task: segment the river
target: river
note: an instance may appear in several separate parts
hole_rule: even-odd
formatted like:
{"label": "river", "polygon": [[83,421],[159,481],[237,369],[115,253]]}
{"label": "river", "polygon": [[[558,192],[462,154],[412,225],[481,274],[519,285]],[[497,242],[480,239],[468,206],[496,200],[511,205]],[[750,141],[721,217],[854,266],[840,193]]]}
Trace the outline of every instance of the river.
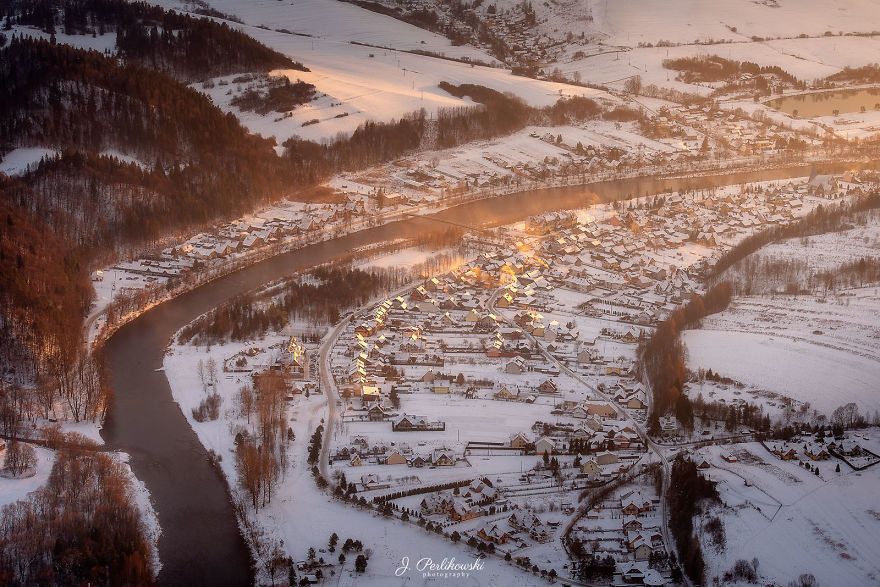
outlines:
{"label": "river", "polygon": [[246,585],[252,580],[248,550],[241,536],[222,476],[209,463],[207,453],[173,398],[162,367],[164,351],[171,336],[182,326],[228,299],[289,274],[344,256],[355,248],[396,238],[408,238],[445,230],[449,226],[433,219],[469,225],[500,225],[514,222],[540,212],[584,207],[595,202],[665,192],[809,175],[809,166],[802,165],[786,168],[703,177],[670,179],[640,178],[601,182],[585,186],[538,190],[467,203],[429,216],[409,218],[266,259],[211,282],[153,308],[118,330],[104,343],[114,396],[102,434],[109,448],[130,453],[133,472],[149,488],[162,530],[158,548],[162,565],[158,580],[163,585]]}

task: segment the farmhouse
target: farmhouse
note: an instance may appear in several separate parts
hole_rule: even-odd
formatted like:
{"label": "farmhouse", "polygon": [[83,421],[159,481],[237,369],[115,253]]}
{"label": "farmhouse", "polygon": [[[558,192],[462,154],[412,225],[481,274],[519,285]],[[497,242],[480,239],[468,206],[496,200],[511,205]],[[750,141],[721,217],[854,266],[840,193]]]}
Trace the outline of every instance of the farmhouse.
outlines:
{"label": "farmhouse", "polygon": [[495,525],[490,526],[486,525],[479,529],[476,536],[485,541],[497,544],[506,544],[510,539],[509,534],[500,529]]}
{"label": "farmhouse", "polygon": [[511,435],[509,443],[509,447],[515,448],[524,449],[530,444],[530,440],[528,436],[522,432]]}
{"label": "farmhouse", "polygon": [[423,417],[403,414],[392,421],[392,430],[396,432],[423,431],[440,431],[445,430],[445,422],[441,421],[429,421]]}
{"label": "farmhouse", "polygon": [[536,450],[536,454],[540,455],[547,454],[552,454],[556,449],[556,443],[552,439],[545,437],[541,437],[535,444]]}
{"label": "farmhouse", "polygon": [[449,516],[451,520],[456,522],[468,520],[480,516],[482,512],[480,508],[472,506],[463,501],[456,500],[451,509]]}
{"label": "farmhouse", "polygon": [[601,474],[601,469],[597,461],[593,459],[589,459],[582,463],[580,469],[581,473],[585,474],[589,477],[597,476]]}

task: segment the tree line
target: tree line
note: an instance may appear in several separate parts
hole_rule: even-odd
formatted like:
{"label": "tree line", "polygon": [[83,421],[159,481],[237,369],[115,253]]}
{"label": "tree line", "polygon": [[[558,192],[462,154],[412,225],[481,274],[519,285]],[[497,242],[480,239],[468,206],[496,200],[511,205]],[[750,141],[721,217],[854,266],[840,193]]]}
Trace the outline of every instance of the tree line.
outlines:
{"label": "tree line", "polygon": [[309,273],[319,281],[314,283],[291,280],[279,290],[274,289],[264,294],[244,294],[218,307],[184,327],[178,335],[178,343],[210,344],[227,340],[239,341],[248,340],[272,330],[278,331],[293,318],[306,318],[314,323],[326,322],[331,324],[338,321],[340,312],[363,304],[390,285],[384,273],[344,268],[320,267]]}
{"label": "tree line", "polygon": [[673,461],[669,489],[666,497],[669,508],[669,525],[682,567],[689,577],[698,584],[704,584],[705,565],[699,540],[694,530],[693,520],[695,515],[702,513],[706,504],[720,503],[720,497],[714,482],[710,481],[699,474],[696,463],[680,455]]}
{"label": "tree line", "polygon": [[684,81],[689,83],[694,81],[705,82],[723,81],[735,76],[750,74],[754,76],[765,74],[771,74],[799,88],[805,88],[806,84],[778,66],[761,66],[755,63],[746,61],[742,62],[723,58],[715,55],[666,59],[662,63],[663,67],[681,72]]}
{"label": "tree line", "polygon": [[253,429],[239,431],[235,436],[236,452],[236,469],[239,475],[239,484],[248,496],[255,511],[269,504],[274,490],[287,465],[288,442],[293,441],[293,434],[287,423],[286,402],[287,387],[281,374],[272,370],[253,375],[253,386],[247,385],[241,387],[237,395],[239,414],[247,419],[249,428],[254,415]]}
{"label": "tree line", "polygon": [[657,327],[653,335],[638,345],[639,364],[644,370],[651,385],[653,394],[653,406],[648,425],[655,433],[659,428],[659,416],[665,414],[670,408],[675,407],[676,414],[683,425],[687,428],[692,428],[693,420],[693,411],[683,390],[687,377],[684,346],[680,338],[681,331],[699,324],[700,320],[707,315],[723,311],[729,305],[731,298],[731,285],[727,282],[722,282],[709,289],[704,296],[694,294],[685,306],[671,313],[669,317]]}
{"label": "tree line", "polygon": [[834,208],[829,208],[821,205],[802,218],[785,226],[774,226],[746,238],[720,257],[708,276],[710,280],[717,279],[727,269],[764,246],[773,242],[790,238],[806,237],[823,233],[839,231],[852,221],[855,215],[866,211],[880,208],[880,193],[874,192],[849,204],[842,204]]}
{"label": "tree line", "polygon": [[440,82],[439,87],[457,97],[468,96],[479,105],[472,107],[440,109],[434,119],[429,119],[424,109],[386,123],[370,121],[363,124],[349,137],[339,136],[334,140],[320,144],[293,137],[284,142],[286,159],[294,175],[311,178],[316,181],[338,171],[351,171],[392,160],[424,148],[449,148],[476,140],[491,139],[518,131],[530,124],[559,125],[599,117],[603,110],[594,100],[579,96],[562,98],[553,105],[541,108],[531,107],[515,96],[474,84],[453,85],[447,82]]}
{"label": "tree line", "polygon": [[135,63],[190,81],[237,73],[286,69],[308,70],[300,63],[269,48],[243,33],[215,20],[195,17],[141,2],[128,2],[124,0],[39,0],[33,1],[15,0],[7,7],[5,27],[17,24],[34,26],[53,36],[59,29],[67,35],[102,35],[115,32],[117,55],[129,63]]}

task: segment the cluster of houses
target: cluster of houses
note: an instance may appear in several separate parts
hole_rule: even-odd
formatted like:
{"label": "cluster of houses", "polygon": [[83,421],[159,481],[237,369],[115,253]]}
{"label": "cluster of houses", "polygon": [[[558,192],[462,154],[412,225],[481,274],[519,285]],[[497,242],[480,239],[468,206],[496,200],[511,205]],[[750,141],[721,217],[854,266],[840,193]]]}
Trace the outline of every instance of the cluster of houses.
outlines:
{"label": "cluster of houses", "polygon": [[491,485],[486,478],[474,480],[467,486],[453,492],[447,491],[429,494],[420,502],[420,509],[423,515],[440,515],[447,516],[449,521],[456,522],[465,521],[488,513],[487,506],[500,498],[499,490]]}
{"label": "cluster of houses", "polygon": [[767,444],[767,448],[775,455],[782,460],[794,460],[799,459],[799,454],[803,454],[807,458],[814,461],[828,460],[830,455],[823,444],[811,441],[799,446],[780,441]]}
{"label": "cluster of houses", "polygon": [[523,546],[529,545],[523,538],[527,536],[536,543],[546,543],[552,539],[552,528],[541,520],[537,515],[531,512],[516,510],[508,517],[506,526],[500,522],[486,524],[478,528],[475,533],[476,537],[488,543],[499,545],[506,544],[512,541],[517,541]]}
{"label": "cluster of houses", "polygon": [[813,461],[827,460],[834,456],[849,460],[867,456],[872,458],[873,454],[866,450],[853,440],[849,438],[836,439],[830,436],[819,439],[809,435],[803,435],[800,439],[795,438],[790,441],[775,441],[764,443],[767,449],[782,460],[804,460],[808,458]]}
{"label": "cluster of houses", "polygon": [[444,447],[437,448],[421,453],[415,453],[408,444],[390,444],[378,443],[370,444],[367,438],[363,436],[355,436],[350,443],[338,447],[330,457],[331,464],[336,461],[345,462],[352,466],[363,466],[369,464],[394,465],[405,465],[418,468],[429,466],[440,467],[453,467],[463,459],[452,450]]}
{"label": "cluster of houses", "polygon": [[[658,520],[654,515],[659,503],[659,498],[649,496],[640,489],[626,489],[616,499],[602,506],[597,506],[587,513],[585,520],[575,528],[574,536],[583,541],[591,541],[600,549],[596,554],[610,554],[620,560],[647,561],[655,551],[664,551],[664,544]],[[611,521],[621,519],[620,526],[616,527]],[[598,521],[605,515],[605,522]]]}

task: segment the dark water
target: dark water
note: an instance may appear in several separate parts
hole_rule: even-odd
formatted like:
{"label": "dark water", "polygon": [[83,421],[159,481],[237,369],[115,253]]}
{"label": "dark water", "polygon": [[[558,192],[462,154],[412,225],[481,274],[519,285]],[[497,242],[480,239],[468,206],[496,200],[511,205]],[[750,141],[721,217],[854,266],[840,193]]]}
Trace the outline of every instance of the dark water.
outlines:
{"label": "dark water", "polygon": [[109,447],[130,453],[133,472],[150,490],[162,529],[159,550],[163,565],[158,582],[169,585],[244,585],[251,581],[248,551],[241,537],[223,479],[208,462],[206,452],[174,400],[162,368],[164,350],[172,334],[185,324],[228,299],[286,275],[345,255],[357,247],[390,239],[420,236],[446,230],[449,225],[431,218],[469,225],[510,223],[544,211],[582,207],[597,201],[762,180],[779,179],[809,174],[806,165],[789,168],[702,178],[674,179],[634,179],[603,182],[584,187],[541,190],[468,203],[424,218],[409,218],[261,261],[157,306],[118,330],[105,345],[115,396],[102,434]]}
{"label": "dark water", "polygon": [[769,101],[766,105],[789,114],[794,114],[796,110],[798,116],[807,118],[821,116],[834,116],[835,110],[840,114],[860,112],[863,108],[867,111],[875,110],[880,104],[880,89],[874,88],[844,90],[814,93],[783,97]]}

